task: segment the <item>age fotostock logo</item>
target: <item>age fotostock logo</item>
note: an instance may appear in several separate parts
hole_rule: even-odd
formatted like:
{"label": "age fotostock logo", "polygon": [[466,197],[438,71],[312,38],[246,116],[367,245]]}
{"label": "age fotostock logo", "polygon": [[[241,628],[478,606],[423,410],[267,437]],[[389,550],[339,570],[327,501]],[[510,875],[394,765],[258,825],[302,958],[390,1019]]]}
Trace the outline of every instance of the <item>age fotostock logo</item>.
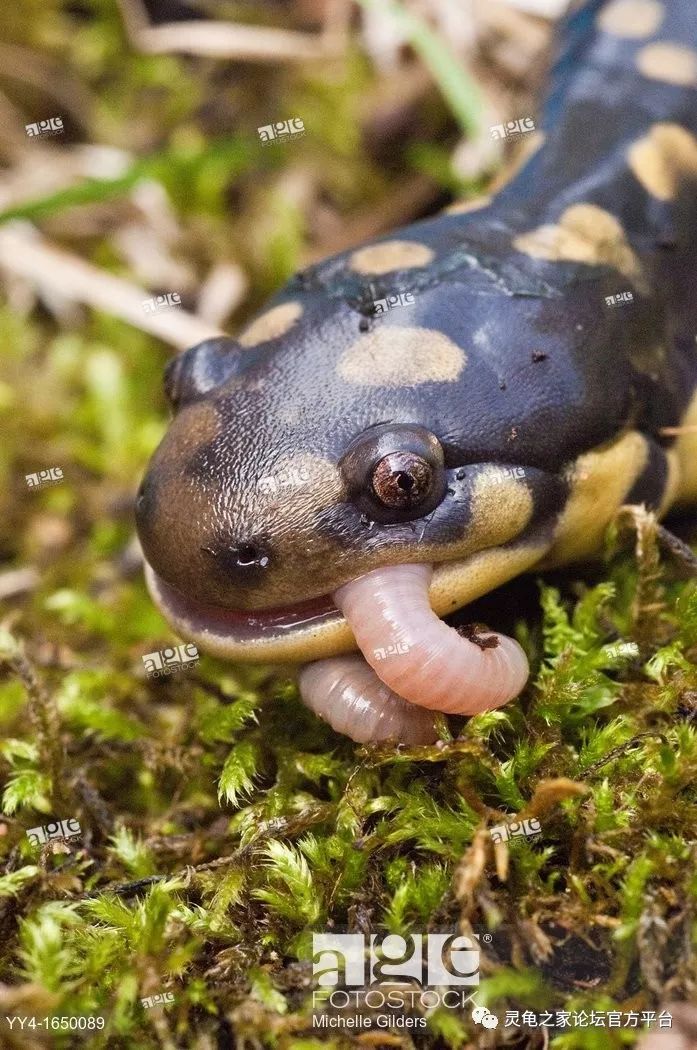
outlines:
{"label": "age fotostock logo", "polygon": [[364,988],[388,982],[412,982],[424,987],[479,986],[480,950],[475,938],[453,933],[367,935],[352,933],[313,933],[313,975],[319,988],[352,987]]}

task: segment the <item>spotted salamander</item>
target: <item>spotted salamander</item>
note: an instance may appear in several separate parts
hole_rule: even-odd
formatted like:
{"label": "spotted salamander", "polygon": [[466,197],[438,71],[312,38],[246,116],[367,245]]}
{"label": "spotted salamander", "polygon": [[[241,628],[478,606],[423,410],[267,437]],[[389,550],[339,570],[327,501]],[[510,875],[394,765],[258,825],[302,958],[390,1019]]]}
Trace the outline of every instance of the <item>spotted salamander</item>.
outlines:
{"label": "spotted salamander", "polygon": [[[167,368],[166,388],[175,416],[148,469],[137,500],[137,519],[152,594],[174,629],[206,650],[236,660],[310,663],[301,685],[306,700],[336,727],[357,738],[431,739],[433,709],[469,712],[503,703],[521,689],[526,671],[510,640],[493,634],[488,645],[445,632],[442,618],[523,571],[564,565],[594,554],[620,505],[643,503],[659,512],[697,500],[697,11],[691,0],[590,0],[562,21],[550,90],[523,166],[493,199],[449,210],[311,267],[295,276],[237,338],[215,338],[187,351]],[[456,646],[462,660],[450,675]]]}

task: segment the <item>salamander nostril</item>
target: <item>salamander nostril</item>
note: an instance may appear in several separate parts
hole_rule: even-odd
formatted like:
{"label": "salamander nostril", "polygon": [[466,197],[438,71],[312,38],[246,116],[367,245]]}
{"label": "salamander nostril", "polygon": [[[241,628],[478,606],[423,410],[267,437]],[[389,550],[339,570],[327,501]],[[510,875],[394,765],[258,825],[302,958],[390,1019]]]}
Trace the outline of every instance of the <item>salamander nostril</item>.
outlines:
{"label": "salamander nostril", "polygon": [[239,564],[244,565],[251,564],[257,561],[258,555],[258,551],[253,545],[247,544],[243,544],[237,548],[237,559]]}
{"label": "salamander nostril", "polygon": [[267,567],[269,560],[268,555],[260,548],[253,544],[246,543],[238,545],[235,549],[236,559],[237,565],[241,567],[254,566],[262,568]]}
{"label": "salamander nostril", "polygon": [[201,546],[199,549],[213,559],[218,570],[238,575],[239,581],[245,580],[251,583],[256,574],[253,570],[266,569],[270,561],[268,550],[266,544],[250,542],[235,544],[228,541]]}

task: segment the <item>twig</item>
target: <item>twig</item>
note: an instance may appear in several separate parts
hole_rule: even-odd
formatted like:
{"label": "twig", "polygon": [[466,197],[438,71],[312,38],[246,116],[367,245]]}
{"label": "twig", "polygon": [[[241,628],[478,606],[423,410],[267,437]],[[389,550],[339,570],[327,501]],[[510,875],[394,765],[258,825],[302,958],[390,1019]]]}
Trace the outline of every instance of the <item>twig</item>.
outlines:
{"label": "twig", "polygon": [[113,818],[106,802],[96,788],[83,775],[79,775],[74,782],[74,790],[90,813],[95,819],[105,835],[111,834],[113,827]]}
{"label": "twig", "polygon": [[184,21],[153,26],[149,24],[145,10],[139,0],[118,0],[128,34],[134,46],[148,53],[178,53],[256,62],[302,61],[327,58],[340,54],[343,47],[343,34],[336,31],[330,21],[322,34],[309,34],[297,31],[210,20]]}
{"label": "twig", "polygon": [[197,306],[199,315],[208,323],[221,326],[233,312],[239,307],[248,290],[248,280],[241,266],[228,262],[219,262],[211,269],[199,289]]}
{"label": "twig", "polygon": [[64,794],[62,773],[63,763],[63,754],[60,735],[60,719],[55,701],[37,675],[32,664],[25,654],[23,647],[8,631],[4,629],[0,654],[0,669],[5,667],[23,684],[27,699],[27,710],[30,722],[37,736],[42,763],[46,768],[51,781],[51,788],[54,798],[62,798]]}
{"label": "twig", "polygon": [[32,590],[37,586],[40,580],[40,575],[36,567],[28,566],[6,571],[0,574],[0,600],[5,600]]}
{"label": "twig", "polygon": [[325,41],[332,42],[334,46],[343,48],[347,39],[350,26],[352,9],[352,0],[327,0],[326,11],[322,35]]}
{"label": "twig", "polygon": [[569,0],[507,0],[507,3],[512,7],[531,15],[551,20],[554,20],[561,17],[569,6]]}
{"label": "twig", "polygon": [[686,434],[697,434],[697,424],[687,424],[683,426],[667,426],[659,429],[659,435],[670,437]]}
{"label": "twig", "polygon": [[257,62],[303,61],[329,58],[332,50],[321,37],[294,31],[217,22],[213,21],[193,21],[159,25],[140,32],[136,41],[140,49],[151,54],[174,53]]}
{"label": "twig", "polygon": [[633,632],[642,650],[647,653],[651,651],[659,634],[657,630],[661,615],[665,608],[665,589],[662,582],[662,571],[658,539],[658,522],[655,514],[643,505],[628,505],[620,508],[616,519],[619,530],[627,526],[635,531],[635,555],[638,571],[634,598],[632,604]]}
{"label": "twig", "polygon": [[151,313],[144,312],[143,300],[148,298],[148,294],[130,282],[101,270],[87,262],[52,245],[33,233],[29,235],[21,228],[10,226],[0,230],[0,264],[11,272],[27,279],[38,288],[49,288],[74,301],[82,303],[117,317],[179,349],[183,349],[209,338],[223,334],[214,326],[180,308]]}
{"label": "twig", "polygon": [[669,746],[668,738],[663,734],[659,732],[648,731],[636,735],[624,743],[615,747],[602,758],[593,763],[580,773],[579,776],[586,778],[590,773],[595,772],[604,765],[625,753],[636,746],[638,741],[647,738],[651,738],[660,739],[664,745]]}
{"label": "twig", "polygon": [[89,893],[82,894],[76,899],[87,899],[100,896],[106,893],[114,893],[120,896],[131,896],[152,885],[167,880],[181,878],[188,878],[232,864],[247,862],[266,841],[281,834],[291,836],[327,819],[336,806],[332,803],[320,803],[314,810],[300,814],[293,818],[275,818],[261,825],[252,839],[231,854],[196,865],[189,865],[181,870],[161,875],[153,875],[126,883],[101,887]]}
{"label": "twig", "polygon": [[665,527],[659,523],[657,527],[657,537],[660,548],[673,557],[680,567],[687,578],[697,578],[697,557],[688,544]]}
{"label": "twig", "polygon": [[464,933],[463,923],[468,920],[474,905],[474,893],[480,881],[485,875],[486,863],[492,847],[492,842],[488,827],[480,827],[476,832],[470,845],[460,860],[454,873],[453,884],[455,898],[461,909],[460,925]]}

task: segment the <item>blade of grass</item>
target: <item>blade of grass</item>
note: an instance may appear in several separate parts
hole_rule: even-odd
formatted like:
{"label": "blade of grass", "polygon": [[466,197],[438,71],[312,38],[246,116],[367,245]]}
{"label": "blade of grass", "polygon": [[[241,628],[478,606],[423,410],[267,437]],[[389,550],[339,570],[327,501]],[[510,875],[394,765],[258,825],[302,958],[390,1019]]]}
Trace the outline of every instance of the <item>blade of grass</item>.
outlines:
{"label": "blade of grass", "polygon": [[165,150],[137,160],[121,175],[110,179],[86,178],[75,185],[40,198],[28,201],[0,212],[0,223],[17,219],[36,220],[60,213],[74,206],[97,203],[126,194],[141,180],[154,178],[166,185],[178,174],[191,169],[193,162],[202,163],[212,159],[230,159],[230,177],[239,174],[250,166],[257,152],[237,137],[217,139],[195,156],[176,150]]}
{"label": "blade of grass", "polygon": [[457,57],[442,37],[434,31],[423,19],[393,0],[357,0],[365,9],[387,13],[392,17],[413,48],[420,56],[429,69],[441,92],[464,132],[473,137],[480,131],[482,123],[483,103],[481,94],[474,80],[466,73]]}

